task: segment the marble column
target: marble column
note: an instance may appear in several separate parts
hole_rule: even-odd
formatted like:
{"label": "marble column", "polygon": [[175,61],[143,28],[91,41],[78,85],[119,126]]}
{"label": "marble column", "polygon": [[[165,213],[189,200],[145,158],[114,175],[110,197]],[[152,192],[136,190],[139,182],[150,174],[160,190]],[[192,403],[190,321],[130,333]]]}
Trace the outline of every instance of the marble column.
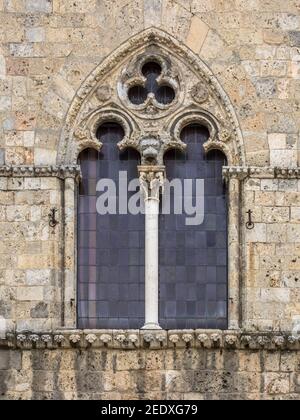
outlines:
{"label": "marble column", "polygon": [[145,324],[143,328],[148,330],[161,329],[159,325],[159,213],[160,193],[163,188],[165,171],[164,167],[139,167],[141,191],[145,201]]}

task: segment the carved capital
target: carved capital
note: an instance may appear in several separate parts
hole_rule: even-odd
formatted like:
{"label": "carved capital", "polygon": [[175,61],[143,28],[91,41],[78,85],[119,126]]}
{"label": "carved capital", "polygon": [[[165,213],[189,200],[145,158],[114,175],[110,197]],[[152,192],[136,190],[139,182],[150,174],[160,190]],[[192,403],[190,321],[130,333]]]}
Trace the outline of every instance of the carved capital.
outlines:
{"label": "carved capital", "polygon": [[159,195],[164,186],[165,172],[165,166],[139,166],[138,168],[139,172],[139,176],[141,191],[144,197],[145,201],[150,199],[159,200]]}

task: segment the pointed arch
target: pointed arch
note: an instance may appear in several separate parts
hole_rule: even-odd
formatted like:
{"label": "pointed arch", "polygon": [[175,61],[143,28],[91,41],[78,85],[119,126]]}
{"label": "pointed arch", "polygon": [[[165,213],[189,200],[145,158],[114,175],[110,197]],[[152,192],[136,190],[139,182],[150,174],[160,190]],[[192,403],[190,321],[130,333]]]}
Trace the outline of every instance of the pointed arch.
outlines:
{"label": "pointed arch", "polygon": [[[217,79],[207,65],[190,49],[171,35],[157,28],[150,28],[129,39],[99,64],[86,79],[76,94],[69,108],[59,142],[57,159],[59,164],[73,164],[77,158],[78,150],[83,148],[85,142],[90,145],[92,135],[84,125],[91,114],[102,108],[102,103],[110,97],[111,93],[108,87],[106,91],[101,86],[101,81],[106,78],[123,64],[127,60],[146,48],[152,46],[157,46],[170,55],[175,57],[194,72],[203,83],[204,88],[201,92],[201,86],[196,86],[193,95],[198,103],[198,108],[205,110],[205,94],[207,86],[212,93],[219,108],[222,112],[222,118],[214,117],[217,122],[218,129],[217,138],[209,138],[210,146],[218,142],[227,144],[223,148],[227,153],[230,162],[237,165],[245,165],[244,141],[237,117],[233,106],[228,96]],[[131,125],[130,117],[127,124]],[[80,148],[78,149],[78,141],[80,141]],[[221,150],[221,144],[217,143]],[[90,108],[92,103],[94,109]],[[112,109],[115,104],[111,104]],[[80,132],[78,137],[78,127]]]}

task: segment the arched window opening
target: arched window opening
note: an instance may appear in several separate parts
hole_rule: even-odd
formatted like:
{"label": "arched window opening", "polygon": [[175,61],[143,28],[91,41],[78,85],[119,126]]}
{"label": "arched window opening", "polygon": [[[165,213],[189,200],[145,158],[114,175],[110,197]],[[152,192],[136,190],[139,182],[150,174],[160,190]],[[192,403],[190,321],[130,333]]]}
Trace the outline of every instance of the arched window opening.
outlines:
{"label": "arched window opening", "polygon": [[[172,150],[165,155],[166,172],[168,181],[176,181],[176,187],[170,189],[170,200],[172,204],[170,214],[161,214],[160,219],[159,263],[160,291],[160,326],[166,329],[227,328],[227,198],[222,177],[222,167],[226,163],[226,159],[220,151],[212,151],[206,156],[202,145],[209,139],[209,133],[206,128],[197,124],[192,124],[182,129],[181,138],[187,145],[187,149],[185,153]],[[191,207],[196,208],[197,200],[199,205],[193,217],[199,212],[198,216],[191,226]],[[182,204],[183,214],[174,214],[177,204]],[[204,218],[201,222],[201,207],[204,211]],[[196,180],[200,186],[196,189]],[[191,184],[193,189],[188,189]]]}
{"label": "arched window opening", "polygon": [[[78,327],[88,329],[134,329],[143,327],[144,315],[144,219],[143,214],[133,215],[125,211],[120,211],[120,202],[122,194],[126,194],[125,187],[133,179],[137,177],[137,167],[140,158],[138,152],[129,150],[120,154],[116,144],[124,138],[124,130],[119,124],[109,122],[101,125],[97,132],[97,136],[103,144],[101,152],[90,149],[84,150],[79,157],[82,173],[82,180],[79,188],[78,205]],[[106,214],[99,214],[99,199],[103,193],[107,193],[116,208]],[[99,192],[99,181],[109,180],[107,188],[101,188]],[[127,192],[129,199],[135,192]]]}

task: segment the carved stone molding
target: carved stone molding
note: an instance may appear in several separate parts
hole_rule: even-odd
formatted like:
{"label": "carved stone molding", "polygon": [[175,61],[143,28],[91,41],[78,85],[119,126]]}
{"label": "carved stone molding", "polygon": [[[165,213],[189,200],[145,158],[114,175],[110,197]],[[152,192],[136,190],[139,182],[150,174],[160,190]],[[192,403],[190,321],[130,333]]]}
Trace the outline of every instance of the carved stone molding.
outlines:
{"label": "carved stone molding", "polygon": [[[118,94],[125,107],[131,109],[135,115],[143,119],[157,119],[161,118],[168,113],[173,111],[182,102],[184,95],[184,83],[182,83],[179,69],[172,60],[154,46],[147,46],[143,54],[135,55],[123,71],[118,82]],[[131,102],[129,95],[130,88],[139,87],[145,89],[147,78],[143,75],[142,70],[145,65],[152,62],[156,63],[161,69],[157,79],[157,83],[158,87],[166,86],[173,90],[174,94],[174,99],[169,103],[164,104],[157,100],[154,93],[145,91],[146,99],[142,104],[137,105]]]}
{"label": "carved stone molding", "polygon": [[76,165],[59,165],[57,166],[0,166],[0,177],[54,177],[62,179],[71,178],[76,178],[80,177],[81,171],[80,166]]}
{"label": "carved stone molding", "polygon": [[243,179],[248,177],[250,178],[273,179],[300,179],[300,168],[295,168],[291,169],[287,168],[269,167],[258,167],[236,166],[229,166],[223,168],[223,177],[226,179],[232,178],[236,178]]}
{"label": "carved stone molding", "polygon": [[84,349],[91,348],[124,349],[179,349],[192,348],[215,349],[258,350],[279,350],[300,351],[300,336],[292,333],[268,332],[262,332],[252,333],[228,331],[192,330],[157,331],[137,330],[93,330],[67,330],[42,333],[32,333],[28,332],[16,333],[8,333],[5,339],[0,339],[0,348],[7,348],[30,349],[41,348],[55,349],[59,348],[66,349],[73,348]]}
{"label": "carved stone molding", "polygon": [[[201,122],[207,126],[210,132],[210,140],[226,143],[229,164],[245,164],[242,134],[232,104],[216,78],[199,57],[169,34],[154,28],[150,28],[130,39],[102,62],[88,77],[78,91],[70,107],[60,141],[58,157],[59,162],[75,163],[79,152],[86,147],[101,148],[101,142],[94,136],[98,126],[104,121],[117,121],[124,127],[125,137],[120,144],[121,148],[138,146],[137,141],[158,136],[162,139],[169,137],[168,141],[162,140],[166,150],[178,145],[180,141],[180,128],[176,127],[177,122],[182,129],[188,118],[191,123]],[[168,104],[159,104],[150,91],[144,104],[136,105],[129,101],[128,89],[133,86],[145,84],[145,75],[141,74],[142,65],[152,60],[158,63],[162,69],[161,74],[157,80],[158,85],[165,85],[174,90],[175,98]],[[103,106],[111,108],[111,114],[105,110]],[[177,112],[175,126],[172,118]],[[123,120],[116,118],[117,113],[121,119],[125,116]],[[157,165],[163,164],[161,158]]]}

